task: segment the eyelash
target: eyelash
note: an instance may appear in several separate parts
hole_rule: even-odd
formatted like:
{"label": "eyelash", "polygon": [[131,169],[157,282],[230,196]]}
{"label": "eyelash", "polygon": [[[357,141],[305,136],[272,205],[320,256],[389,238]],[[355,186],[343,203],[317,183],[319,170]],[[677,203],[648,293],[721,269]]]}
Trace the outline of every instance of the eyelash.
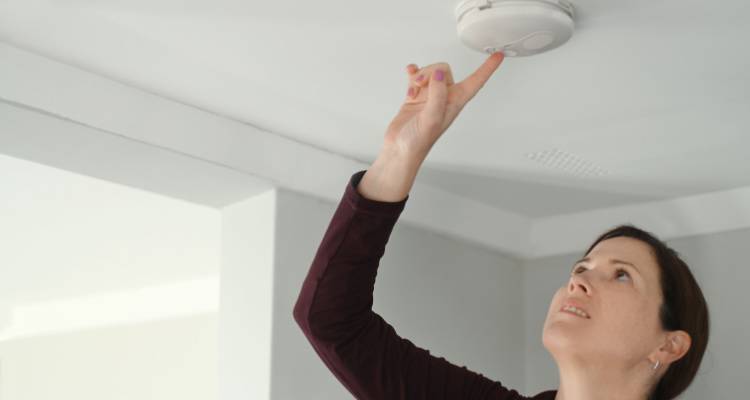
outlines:
{"label": "eyelash", "polygon": [[[627,275],[630,280],[631,278],[629,272],[622,268],[618,268],[615,272],[616,272],[616,276],[617,276],[619,272],[623,272]],[[574,273],[577,273],[580,268],[586,269],[582,266],[579,266],[574,269]]]}

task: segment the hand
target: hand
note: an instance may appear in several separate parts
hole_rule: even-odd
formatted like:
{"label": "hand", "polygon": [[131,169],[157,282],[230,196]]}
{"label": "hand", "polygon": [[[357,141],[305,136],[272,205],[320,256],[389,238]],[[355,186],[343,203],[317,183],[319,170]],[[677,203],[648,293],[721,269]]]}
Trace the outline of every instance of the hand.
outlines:
{"label": "hand", "polygon": [[[446,63],[436,63],[420,69],[414,64],[407,66],[410,93],[394,119],[389,125],[385,137],[385,147],[400,154],[424,159],[434,144],[454,120],[463,108],[485,84],[504,59],[503,52],[496,52],[489,56],[477,70],[461,82],[454,84],[450,66]],[[442,81],[436,79],[438,69],[443,72],[444,77]],[[420,75],[423,79],[417,80]]]}

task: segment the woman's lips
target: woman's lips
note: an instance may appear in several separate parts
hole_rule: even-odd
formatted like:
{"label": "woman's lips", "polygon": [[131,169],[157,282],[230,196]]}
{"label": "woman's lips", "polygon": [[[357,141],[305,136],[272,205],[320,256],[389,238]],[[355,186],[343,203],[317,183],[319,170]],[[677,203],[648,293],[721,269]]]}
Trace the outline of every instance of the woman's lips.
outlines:
{"label": "woman's lips", "polygon": [[567,314],[580,318],[587,319],[589,319],[585,317],[574,312],[570,311],[561,310],[560,313]]}
{"label": "woman's lips", "polygon": [[586,319],[590,319],[590,316],[583,308],[572,303],[566,302],[558,311],[567,313],[581,317]]}

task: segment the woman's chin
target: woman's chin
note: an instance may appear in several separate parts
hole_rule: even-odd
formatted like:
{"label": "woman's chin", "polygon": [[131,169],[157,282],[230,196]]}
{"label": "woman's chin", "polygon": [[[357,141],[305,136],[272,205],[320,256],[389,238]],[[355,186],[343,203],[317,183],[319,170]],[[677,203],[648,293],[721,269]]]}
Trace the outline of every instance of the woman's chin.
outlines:
{"label": "woman's chin", "polygon": [[582,332],[579,325],[569,323],[565,321],[548,321],[544,327],[542,340],[545,348],[546,348],[551,352],[556,349],[573,349],[581,343],[582,339]]}

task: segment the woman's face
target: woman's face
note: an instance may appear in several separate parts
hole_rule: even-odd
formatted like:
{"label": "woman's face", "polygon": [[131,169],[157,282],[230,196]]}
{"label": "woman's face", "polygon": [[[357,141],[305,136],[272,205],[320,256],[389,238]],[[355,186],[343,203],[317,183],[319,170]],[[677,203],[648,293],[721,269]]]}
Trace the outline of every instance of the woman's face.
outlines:
{"label": "woman's face", "polygon": [[[616,237],[599,242],[587,256],[588,260],[571,265],[571,274],[567,284],[557,290],[551,302],[543,329],[543,344],[556,360],[574,360],[605,365],[621,361],[631,366],[643,361],[658,345],[659,335],[662,331],[659,316],[659,310],[662,300],[658,267],[647,243],[628,237]],[[568,302],[576,304],[587,313],[589,317],[583,317],[560,310]],[[613,259],[634,264],[611,263]]]}

